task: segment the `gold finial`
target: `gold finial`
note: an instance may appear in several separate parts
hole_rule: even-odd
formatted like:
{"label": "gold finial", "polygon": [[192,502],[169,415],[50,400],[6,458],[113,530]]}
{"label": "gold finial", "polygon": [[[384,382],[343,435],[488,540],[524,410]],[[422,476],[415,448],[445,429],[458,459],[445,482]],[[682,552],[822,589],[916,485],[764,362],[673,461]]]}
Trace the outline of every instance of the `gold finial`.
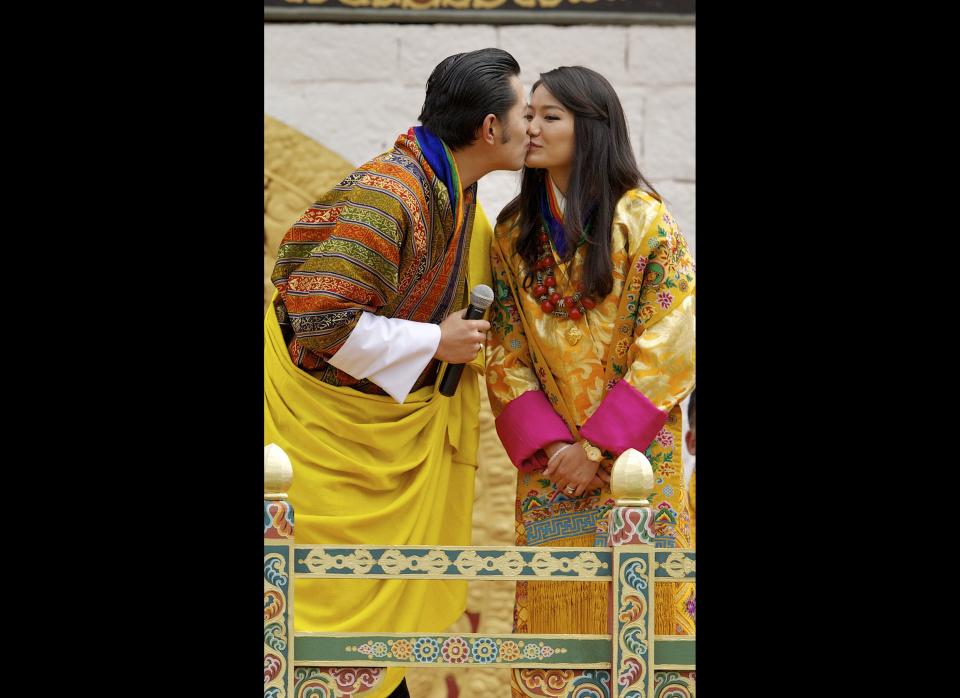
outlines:
{"label": "gold finial", "polygon": [[293,471],[291,462],[284,450],[272,442],[264,447],[264,499],[271,500],[280,500],[288,498],[286,492],[292,483],[293,477]]}
{"label": "gold finial", "polygon": [[626,450],[617,458],[612,469],[610,482],[611,492],[616,498],[616,505],[621,506],[630,506],[643,507],[651,505],[648,498],[654,488],[654,475],[649,461],[643,453],[631,448]]}

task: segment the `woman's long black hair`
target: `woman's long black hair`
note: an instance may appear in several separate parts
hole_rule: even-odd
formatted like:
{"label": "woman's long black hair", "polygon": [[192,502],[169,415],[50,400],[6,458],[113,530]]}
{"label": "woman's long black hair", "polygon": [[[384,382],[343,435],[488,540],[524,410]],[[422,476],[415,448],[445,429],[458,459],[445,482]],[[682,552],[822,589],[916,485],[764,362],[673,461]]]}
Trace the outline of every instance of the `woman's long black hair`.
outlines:
{"label": "woman's long black hair", "polygon": [[[573,256],[586,223],[585,217],[595,208],[588,234],[583,280],[586,294],[601,300],[612,290],[611,228],[615,205],[626,192],[641,185],[659,199],[659,195],[638,169],[632,150],[622,107],[614,89],[601,74],[581,66],[563,66],[542,74],[531,90],[531,95],[542,83],[574,117],[574,157],[567,189],[564,219],[568,256]],[[503,208],[497,220],[498,224],[520,212],[519,223],[522,229],[515,245],[528,270],[523,283],[525,289],[532,285],[534,265],[539,256],[540,208],[540,193],[547,175],[546,170],[523,167],[520,194]]]}

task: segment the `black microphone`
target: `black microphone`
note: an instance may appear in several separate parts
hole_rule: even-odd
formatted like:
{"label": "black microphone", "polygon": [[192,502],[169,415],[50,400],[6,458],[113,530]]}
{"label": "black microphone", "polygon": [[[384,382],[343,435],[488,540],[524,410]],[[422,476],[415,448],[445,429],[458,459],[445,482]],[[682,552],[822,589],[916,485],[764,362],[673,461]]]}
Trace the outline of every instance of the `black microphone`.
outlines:
{"label": "black microphone", "polygon": [[[470,320],[482,319],[487,308],[492,304],[494,297],[492,289],[488,285],[480,284],[472,289],[470,296],[470,303],[463,318]],[[463,364],[448,364],[442,377],[439,390],[442,395],[449,397],[455,395],[464,366]]]}

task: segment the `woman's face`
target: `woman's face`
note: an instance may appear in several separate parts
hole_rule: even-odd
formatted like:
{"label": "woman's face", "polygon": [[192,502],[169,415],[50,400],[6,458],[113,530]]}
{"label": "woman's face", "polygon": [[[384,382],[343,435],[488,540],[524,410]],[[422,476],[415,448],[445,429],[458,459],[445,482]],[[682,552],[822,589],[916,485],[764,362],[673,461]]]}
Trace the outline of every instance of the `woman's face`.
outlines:
{"label": "woman's face", "polygon": [[550,170],[552,175],[568,172],[573,163],[574,153],[574,117],[550,92],[545,85],[541,83],[534,92],[526,114],[528,124],[527,131],[530,141],[525,162],[527,168],[540,168]]}

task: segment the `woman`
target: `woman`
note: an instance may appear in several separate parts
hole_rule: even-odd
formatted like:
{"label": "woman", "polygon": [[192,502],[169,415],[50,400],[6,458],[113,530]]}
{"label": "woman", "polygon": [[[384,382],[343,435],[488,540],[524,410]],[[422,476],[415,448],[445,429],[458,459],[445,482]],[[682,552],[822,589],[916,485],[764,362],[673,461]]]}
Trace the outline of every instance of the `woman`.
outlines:
{"label": "woman", "polygon": [[[621,105],[610,83],[596,72],[582,67],[561,67],[546,73],[534,84],[527,116],[530,141],[519,195],[499,215],[491,255],[496,293],[487,352],[487,384],[499,436],[519,472],[517,491],[517,544],[560,546],[607,545],[606,513],[615,502],[609,491],[609,472],[616,457],[627,448],[645,451],[655,471],[655,491],[651,499],[657,547],[689,547],[689,524],[681,460],[681,400],[693,389],[695,376],[694,264],[677,224],[635,163]],[[522,582],[517,585],[514,631],[530,633],[607,633],[607,585],[585,582]],[[694,634],[691,585],[656,586],[656,634]]]}

